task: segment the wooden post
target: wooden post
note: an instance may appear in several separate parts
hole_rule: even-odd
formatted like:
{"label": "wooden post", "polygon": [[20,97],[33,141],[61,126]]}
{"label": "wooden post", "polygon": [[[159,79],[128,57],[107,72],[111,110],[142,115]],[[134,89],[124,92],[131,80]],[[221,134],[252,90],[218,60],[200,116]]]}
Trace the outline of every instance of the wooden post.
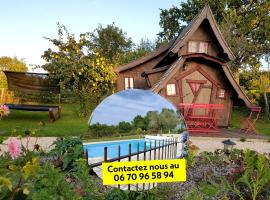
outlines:
{"label": "wooden post", "polygon": [[61,106],[61,94],[59,92],[58,97],[58,105]]}

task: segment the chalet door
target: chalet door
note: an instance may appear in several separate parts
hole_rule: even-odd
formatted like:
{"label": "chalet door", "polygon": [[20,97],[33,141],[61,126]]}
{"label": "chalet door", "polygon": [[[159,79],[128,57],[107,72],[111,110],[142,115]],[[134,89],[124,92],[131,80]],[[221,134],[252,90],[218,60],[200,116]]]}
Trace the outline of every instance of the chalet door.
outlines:
{"label": "chalet door", "polygon": [[[178,81],[181,81],[179,85],[181,88],[182,93],[181,97],[180,102],[188,104],[192,103],[201,104],[207,104],[211,103],[211,98],[213,86],[213,83],[210,81],[198,71],[195,71],[182,78]],[[196,109],[195,113],[193,114],[199,115],[203,115],[207,114],[205,109]]]}

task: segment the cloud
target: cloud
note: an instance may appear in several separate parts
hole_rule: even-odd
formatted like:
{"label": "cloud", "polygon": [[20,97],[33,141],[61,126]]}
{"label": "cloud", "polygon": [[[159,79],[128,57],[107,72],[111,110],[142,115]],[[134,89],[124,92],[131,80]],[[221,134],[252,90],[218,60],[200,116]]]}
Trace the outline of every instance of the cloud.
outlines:
{"label": "cloud", "polygon": [[158,111],[160,112],[163,108],[167,108],[171,109],[176,110],[174,106],[169,102],[162,97],[151,92],[146,90],[126,90],[115,94],[108,97],[95,109],[91,118],[89,121],[90,124],[100,123],[102,124],[115,125],[122,121],[131,122],[135,116],[139,115],[144,116],[146,115],[148,111]]}

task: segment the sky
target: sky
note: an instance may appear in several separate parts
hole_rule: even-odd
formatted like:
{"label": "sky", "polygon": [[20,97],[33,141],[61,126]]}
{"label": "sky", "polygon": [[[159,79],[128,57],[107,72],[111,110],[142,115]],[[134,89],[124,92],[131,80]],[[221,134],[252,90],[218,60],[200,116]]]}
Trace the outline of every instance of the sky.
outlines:
{"label": "sky", "polygon": [[94,30],[100,23],[104,26],[113,22],[127,33],[127,36],[132,38],[135,43],[139,43],[141,38],[148,38],[152,40],[156,39],[156,34],[161,30],[159,26],[159,8],[169,8],[173,5],[179,5],[181,0],[0,0],[0,56],[8,56],[12,57],[16,56],[20,59],[24,59],[29,66],[33,64],[43,64],[44,62],[41,56],[45,50],[51,47],[50,42],[43,38],[44,36],[52,38],[57,38],[57,28],[56,23],[64,24],[70,32],[78,36],[81,33]]}
{"label": "sky", "polygon": [[156,111],[160,112],[163,108],[167,108],[176,111],[176,109],[170,102],[159,95],[153,93],[147,90],[142,90],[135,89],[131,90],[125,90],[112,95],[108,97],[101,102],[94,111],[92,115],[89,120],[90,125],[97,123],[111,125],[116,125],[122,121],[131,122],[135,116],[139,115],[144,116],[146,115],[148,111]]}

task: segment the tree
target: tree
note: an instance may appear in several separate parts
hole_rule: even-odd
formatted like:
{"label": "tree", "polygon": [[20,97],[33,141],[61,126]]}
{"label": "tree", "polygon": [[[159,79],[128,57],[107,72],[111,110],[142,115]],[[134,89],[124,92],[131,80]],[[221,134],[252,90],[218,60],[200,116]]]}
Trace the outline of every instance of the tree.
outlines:
{"label": "tree", "polygon": [[147,128],[147,123],[148,125],[147,120],[147,119],[139,115],[135,116],[132,122],[133,128],[136,129],[141,128],[142,130],[146,130]]}
{"label": "tree", "polygon": [[120,54],[118,54],[117,61],[118,65],[120,65],[125,64],[137,59],[154,50],[155,48],[155,43],[148,39],[141,39],[140,43],[133,49],[131,49],[127,52]]}
{"label": "tree", "polygon": [[154,130],[158,130],[163,132],[165,131],[169,131],[172,129],[176,128],[179,123],[180,125],[180,117],[177,113],[170,109],[161,109],[163,110],[159,113],[156,111],[149,111],[146,116],[146,117],[148,120],[148,128]]}
{"label": "tree", "polygon": [[26,72],[27,70],[27,66],[24,60],[23,59],[19,60],[18,58],[14,57],[15,58],[7,57],[0,57],[0,88],[7,88],[7,82],[6,77],[2,71],[9,71]]}
{"label": "tree", "polygon": [[125,32],[120,28],[113,23],[104,27],[100,24],[97,29],[96,29],[92,32],[88,33],[89,40],[91,41],[92,48],[97,49],[99,50],[100,54],[110,62],[115,64],[116,66],[118,63],[118,59],[119,55],[123,54],[131,50],[133,43],[131,39],[127,37]]}
{"label": "tree", "polygon": [[170,109],[162,109],[162,111],[159,116],[161,124],[161,127],[159,128],[163,128],[162,129],[170,131],[172,129],[176,128],[177,125],[180,124],[180,118],[177,114],[177,113]]}
{"label": "tree", "polygon": [[168,9],[161,9],[160,18],[160,25],[162,30],[159,34],[159,43],[167,42],[174,37],[179,35],[179,34],[183,29],[207,3],[209,4],[224,36],[229,45],[237,57],[231,64],[232,70],[236,71],[245,64],[252,66],[260,60],[264,56],[269,54],[269,49],[270,35],[268,34],[270,30],[270,17],[269,13],[270,5],[270,1],[266,0],[256,1],[248,0],[250,1],[234,0],[206,0],[208,1],[200,0],[188,0],[180,3],[179,7],[174,6]]}
{"label": "tree", "polygon": [[121,121],[123,122],[119,122],[118,127],[120,133],[127,133],[131,131],[132,127],[130,123],[129,122]]}
{"label": "tree", "polygon": [[267,96],[267,93],[270,92],[270,82],[269,73],[265,72],[266,73],[261,73],[260,77],[258,78],[260,79],[254,79],[253,82],[254,87],[257,88],[258,91],[263,95],[265,106],[265,114],[268,119],[270,117],[269,112],[269,104]]}
{"label": "tree", "polygon": [[159,130],[160,126],[160,122],[159,113],[156,111],[151,111],[147,112],[146,118],[148,119],[148,129],[154,130],[156,132]]}
{"label": "tree", "polygon": [[51,78],[59,81],[60,87],[62,91],[70,91],[74,96],[78,97],[80,104],[79,115],[84,116],[89,115],[90,111],[99,103],[101,99],[111,93],[114,87],[114,83],[116,79],[116,75],[113,71],[112,64],[100,54],[98,49],[93,48],[90,41],[87,39],[86,34],[81,34],[79,40],[76,40],[75,36],[68,32],[65,26],[58,24],[58,39],[45,38],[53,44],[56,50],[49,49],[45,51],[42,57],[48,62],[41,66],[44,70],[48,71]]}

